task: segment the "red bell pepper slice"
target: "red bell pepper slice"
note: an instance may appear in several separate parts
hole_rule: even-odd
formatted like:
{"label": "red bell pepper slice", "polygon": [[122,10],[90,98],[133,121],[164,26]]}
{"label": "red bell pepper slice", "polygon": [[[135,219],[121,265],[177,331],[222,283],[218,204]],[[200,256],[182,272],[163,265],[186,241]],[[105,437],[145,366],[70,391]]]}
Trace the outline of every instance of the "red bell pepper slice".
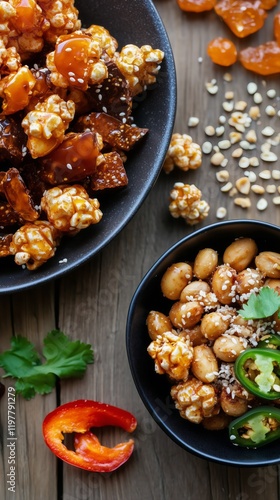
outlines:
{"label": "red bell pepper slice", "polygon": [[[135,442],[131,439],[127,442],[118,444],[112,448],[102,446],[98,439],[90,430],[92,427],[115,426],[119,427],[128,432],[133,432],[137,426],[137,422],[134,416],[129,412],[117,407],[103,403],[89,400],[78,400],[61,405],[47,415],[43,422],[43,433],[44,439],[47,445],[56,456],[67,463],[89,471],[98,472],[110,472],[115,470],[127,461],[133,452]],[[75,451],[68,449],[63,443],[64,437],[64,433],[75,433],[74,442]]]}

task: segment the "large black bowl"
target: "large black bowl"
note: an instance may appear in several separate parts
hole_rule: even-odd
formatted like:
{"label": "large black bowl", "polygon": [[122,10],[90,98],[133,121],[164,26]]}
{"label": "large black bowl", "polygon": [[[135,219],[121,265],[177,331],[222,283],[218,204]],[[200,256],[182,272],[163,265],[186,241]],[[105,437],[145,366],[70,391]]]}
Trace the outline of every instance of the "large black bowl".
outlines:
{"label": "large black bowl", "polygon": [[166,377],[155,373],[154,362],[147,353],[147,348],[150,342],[146,325],[146,319],[150,310],[157,310],[168,314],[170,307],[170,302],[163,298],[160,288],[160,280],[166,269],[173,263],[180,261],[191,261],[199,250],[208,247],[215,248],[221,255],[227,245],[238,237],[253,237],[257,243],[259,250],[270,250],[279,252],[280,246],[280,228],[264,222],[256,221],[234,220],[214,224],[199,230],[179,241],[162,255],[144,277],[135,292],[128,310],[126,337],[128,359],[135,384],[141,398],[152,416],[169,437],[186,450],[202,458],[227,465],[241,466],[265,466],[280,462],[279,441],[258,449],[252,450],[237,447],[232,445],[229,439],[227,430],[221,431],[209,431],[187,421],[179,416],[179,412],[175,409],[169,394],[170,386]]}
{"label": "large black bowl", "polygon": [[73,238],[63,241],[57,251],[56,255],[36,271],[31,272],[16,265],[11,256],[0,260],[0,293],[12,292],[28,288],[58,277],[83,263],[98,252],[114,238],[124,227],[137,211],[156,181],[168,147],[173,128],[176,106],[176,79],[173,55],[165,28],[151,0],[96,0],[92,1],[76,0],[75,4],[80,13],[80,17],[85,27],[94,24],[105,26],[117,40],[120,48],[125,44],[132,43],[139,46],[147,44],[164,51],[165,56],[156,85],[146,93],[145,99],[138,99],[137,106],[133,113],[137,126],[149,128],[149,133],[128,157],[126,168],[129,180],[128,186],[121,190],[111,193],[100,200],[103,213],[103,220],[98,224],[82,231]]}

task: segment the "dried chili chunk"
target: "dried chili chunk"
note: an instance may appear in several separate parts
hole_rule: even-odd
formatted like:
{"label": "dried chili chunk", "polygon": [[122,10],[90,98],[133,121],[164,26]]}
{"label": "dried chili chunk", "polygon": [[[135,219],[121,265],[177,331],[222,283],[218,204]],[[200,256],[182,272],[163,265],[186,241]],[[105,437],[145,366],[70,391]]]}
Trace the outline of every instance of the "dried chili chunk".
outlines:
{"label": "dried chili chunk", "polygon": [[126,172],[124,167],[123,162],[118,152],[112,152],[104,154],[105,161],[101,163],[97,168],[95,174],[91,178],[91,187],[93,191],[113,188],[126,186],[128,184],[128,180]]}
{"label": "dried chili chunk", "polygon": [[261,75],[269,75],[276,74],[280,73],[280,47],[276,41],[270,41],[255,47],[249,47],[241,51],[240,50],[239,58],[241,63],[245,68],[254,72]]}
{"label": "dried chili chunk", "polygon": [[3,162],[9,161],[13,166],[17,167],[22,161],[26,154],[26,147],[27,139],[20,125],[20,122],[15,119],[11,117],[6,117],[1,119],[0,120],[0,161]]}
{"label": "dried chili chunk", "polygon": [[256,32],[262,28],[267,15],[266,11],[262,7],[262,2],[259,0],[246,0],[242,1],[238,0],[220,0],[215,6],[215,11],[223,20],[235,35],[240,38],[243,38],[251,34]]}
{"label": "dried chili chunk", "polygon": [[13,235],[11,234],[6,234],[8,235],[4,235],[0,236],[0,257],[5,257],[9,255],[11,255],[10,248],[10,244],[12,240]]}
{"label": "dried chili chunk", "polygon": [[118,68],[114,61],[108,60],[106,63],[108,70],[108,78],[104,79],[102,83],[91,86],[87,91],[87,95],[91,104],[91,106],[94,111],[105,112],[120,119],[127,118],[131,115],[132,102],[132,98],[127,81]]}
{"label": "dried chili chunk", "polygon": [[77,125],[84,128],[88,128],[100,134],[104,142],[108,143],[111,147],[123,150],[128,152],[148,131],[148,129],[132,126],[117,119],[105,113],[97,113],[93,112],[87,116],[80,118]]}
{"label": "dried chili chunk", "polygon": [[217,0],[177,0],[178,6],[179,6],[181,10],[189,12],[196,12],[196,13],[208,11],[213,9],[215,5]]}
{"label": "dried chili chunk", "polygon": [[33,201],[21,176],[16,168],[10,168],[6,173],[5,177],[3,181],[3,186],[6,197],[9,203],[18,216],[24,220],[32,222],[38,219],[39,213],[35,210],[34,206]]}
{"label": "dried chili chunk", "polygon": [[87,130],[82,133],[70,133],[66,135],[64,141],[53,151],[48,155],[41,159],[41,176],[43,180],[52,185],[77,181],[83,179],[87,176],[93,174],[96,168],[96,162],[100,153],[98,137],[96,133]]}

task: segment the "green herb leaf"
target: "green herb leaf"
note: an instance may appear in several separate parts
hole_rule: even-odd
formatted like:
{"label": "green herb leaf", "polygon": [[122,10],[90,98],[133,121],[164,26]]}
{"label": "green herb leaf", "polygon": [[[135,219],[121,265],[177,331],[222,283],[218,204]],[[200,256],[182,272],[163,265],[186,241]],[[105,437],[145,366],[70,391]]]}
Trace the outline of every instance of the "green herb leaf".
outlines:
{"label": "green herb leaf", "polygon": [[17,393],[22,395],[26,399],[31,399],[36,393],[43,394],[50,393],[55,386],[56,381],[56,377],[65,378],[81,377],[85,372],[87,365],[94,362],[93,351],[90,345],[77,341],[72,341],[62,332],[58,330],[53,330],[45,337],[44,342],[43,355],[45,359],[43,363],[33,344],[27,339],[21,336],[13,337],[11,341],[11,348],[0,354],[0,366],[4,369],[5,373],[4,377],[13,377],[16,381],[15,388]]}
{"label": "green herb leaf", "polygon": [[242,309],[239,310],[239,314],[246,319],[259,319],[266,318],[272,315],[279,310],[280,306],[280,295],[273,289],[269,287],[263,287],[258,294],[252,293],[249,298],[247,304],[244,304]]}

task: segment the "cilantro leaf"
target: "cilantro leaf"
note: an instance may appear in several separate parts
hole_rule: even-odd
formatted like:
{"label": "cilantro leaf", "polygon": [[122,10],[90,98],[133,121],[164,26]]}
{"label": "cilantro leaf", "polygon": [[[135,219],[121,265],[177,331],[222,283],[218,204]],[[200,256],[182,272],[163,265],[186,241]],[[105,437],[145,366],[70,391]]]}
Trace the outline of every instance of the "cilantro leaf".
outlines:
{"label": "cilantro leaf", "polygon": [[77,341],[72,341],[62,332],[58,330],[53,330],[47,334],[44,340],[44,345],[42,354],[44,358],[43,363],[34,345],[27,339],[21,336],[16,336],[11,339],[11,348],[0,354],[0,366],[4,369],[5,373],[4,377],[13,377],[16,381],[15,388],[17,393],[22,395],[26,399],[30,399],[34,397],[36,393],[43,394],[50,393],[55,386],[56,382],[56,377],[65,378],[81,377],[85,372],[87,365],[94,362],[93,352],[90,345]]}
{"label": "cilantro leaf", "polygon": [[269,287],[263,287],[258,294],[251,294],[247,303],[243,305],[243,308],[239,310],[239,314],[246,319],[257,319],[266,318],[272,315],[279,310],[280,306],[280,295],[273,289]]}

